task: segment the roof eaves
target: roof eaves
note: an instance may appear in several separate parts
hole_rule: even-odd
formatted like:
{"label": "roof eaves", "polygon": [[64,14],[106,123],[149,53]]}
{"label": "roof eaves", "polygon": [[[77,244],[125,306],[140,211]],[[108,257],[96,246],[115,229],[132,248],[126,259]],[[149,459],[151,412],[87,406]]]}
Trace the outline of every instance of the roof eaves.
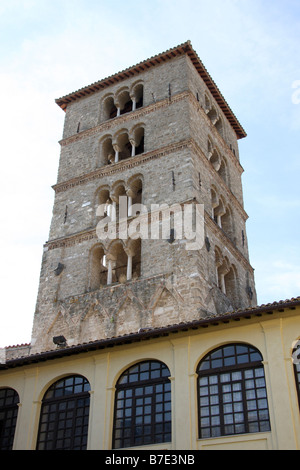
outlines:
{"label": "roof eaves", "polygon": [[113,84],[140,73],[149,68],[171,59],[179,55],[186,54],[188,55],[197,71],[206,84],[208,88],[229,121],[236,133],[238,140],[247,136],[245,131],[239,122],[231,109],[214,81],[210,75],[194,49],[193,48],[190,41],[188,41],[155,56],[153,56],[137,64],[83,88],[55,100],[56,103],[65,111],[69,103],[87,95],[105,88]]}
{"label": "roof eaves", "polygon": [[131,66],[123,70],[94,83],[64,96],[55,100],[55,101],[64,111],[67,105],[78,93],[82,93],[83,97],[87,92],[87,90],[91,90],[93,92],[97,91],[125,79],[129,78],[129,75],[133,76],[142,72],[151,67],[159,64],[166,59],[163,57],[165,56],[169,59],[175,57],[180,53],[184,53],[184,47],[190,44],[190,41],[189,41],[166,51],[157,55],[151,57],[133,66]]}
{"label": "roof eaves", "polygon": [[175,333],[202,328],[206,328],[210,326],[218,326],[220,323],[227,324],[231,321],[238,321],[243,318],[260,317],[264,314],[273,314],[275,311],[282,312],[286,309],[294,309],[300,305],[300,296],[289,300],[281,301],[242,310],[234,311],[219,315],[214,315],[189,322],[170,325],[163,327],[147,329],[142,329],[137,332],[121,336],[109,338],[81,344],[60,349],[52,350],[9,360],[4,364],[0,364],[0,370],[12,368],[30,364],[37,363],[73,355],[117,346],[167,336],[172,333]]}

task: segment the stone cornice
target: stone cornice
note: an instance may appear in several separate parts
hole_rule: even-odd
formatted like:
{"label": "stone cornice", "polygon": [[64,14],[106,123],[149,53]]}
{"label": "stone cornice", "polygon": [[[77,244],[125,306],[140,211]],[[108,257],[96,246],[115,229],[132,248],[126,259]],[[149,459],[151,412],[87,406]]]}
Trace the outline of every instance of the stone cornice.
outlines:
{"label": "stone cornice", "polygon": [[[52,250],[58,248],[62,248],[74,246],[83,242],[93,240],[99,240],[96,231],[96,227],[89,227],[88,229],[59,238],[58,239],[50,240],[44,244],[44,248],[48,250]],[[140,215],[140,217],[148,218],[148,223],[150,227],[151,222],[151,218],[155,212],[160,213],[160,208],[157,211],[145,213],[144,215]],[[176,203],[182,206],[186,204],[191,204],[196,201],[193,199],[190,199]],[[118,240],[119,230],[119,221],[116,225],[116,237]],[[124,220],[129,224],[135,217],[131,216]],[[125,223],[122,220],[120,223]],[[110,239],[109,243],[112,241]]]}
{"label": "stone cornice", "polygon": [[144,153],[110,165],[107,165],[84,175],[72,179],[52,186],[56,193],[60,193],[69,189],[106,176],[112,175],[137,166],[149,161],[160,158],[174,152],[190,147],[192,144],[192,140],[184,140],[164,147],[160,149]]}
{"label": "stone cornice", "polygon": [[[96,227],[93,227],[75,234],[67,235],[64,237],[46,242],[44,246],[49,251],[54,249],[71,247],[81,243],[93,240],[95,241],[99,240],[96,231]],[[235,259],[236,259],[247,269],[253,272],[253,269],[249,262],[228,237],[222,229],[215,223],[206,210],[205,211],[205,223],[220,241],[220,245],[226,247]],[[190,204],[197,201],[193,199],[179,202],[180,205],[186,204]],[[151,213],[143,215],[148,218],[149,225],[151,222]],[[117,224],[117,239],[118,237],[118,228],[119,224]],[[128,218],[128,224],[132,219],[133,218]]]}
{"label": "stone cornice", "polygon": [[66,236],[61,238],[46,242],[44,246],[49,251],[54,249],[74,246],[83,242],[91,240],[97,240],[98,238],[96,232],[96,228],[92,228],[75,234],[69,235]]}
{"label": "stone cornice", "polygon": [[[105,166],[86,174],[52,186],[56,193],[60,193],[66,191],[71,188],[85,184],[88,182],[118,173],[131,168],[137,167],[146,162],[160,158],[182,149],[191,148],[196,155],[211,169],[211,165],[197,143],[192,139],[186,140],[171,144],[160,149],[144,153],[110,165]],[[242,205],[213,168],[219,184],[222,188],[223,192],[225,192],[228,199],[232,201],[242,217],[246,221],[248,216]]]}

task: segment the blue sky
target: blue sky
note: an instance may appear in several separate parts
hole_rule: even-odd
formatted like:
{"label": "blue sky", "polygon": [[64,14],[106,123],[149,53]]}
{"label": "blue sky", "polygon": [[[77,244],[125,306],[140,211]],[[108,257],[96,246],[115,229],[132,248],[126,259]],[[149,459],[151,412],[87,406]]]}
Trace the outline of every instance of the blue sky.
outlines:
{"label": "blue sky", "polygon": [[0,346],[29,342],[38,287],[43,245],[48,237],[54,197],[51,185],[55,184],[60,150],[58,142],[62,135],[64,112],[54,103],[55,99],[190,39],[193,46],[248,134],[240,143],[241,164],[245,170],[243,177],[245,209],[249,215],[247,226],[251,263],[254,267],[259,305],[300,295],[299,215],[300,127],[300,68],[300,4],[299,0],[174,0],[116,0],[0,0],[0,45],[1,143],[2,183],[0,187],[2,204],[0,257],[1,261],[0,288],[2,300],[0,338]]}

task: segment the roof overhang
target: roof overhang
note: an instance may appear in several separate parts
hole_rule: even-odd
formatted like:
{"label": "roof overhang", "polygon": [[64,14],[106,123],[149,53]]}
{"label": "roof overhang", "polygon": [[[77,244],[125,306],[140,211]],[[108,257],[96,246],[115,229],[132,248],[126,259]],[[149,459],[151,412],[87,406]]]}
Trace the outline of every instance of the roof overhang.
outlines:
{"label": "roof overhang", "polygon": [[83,353],[96,351],[117,346],[127,345],[147,340],[155,339],[168,336],[171,334],[186,332],[193,330],[205,329],[211,327],[223,326],[234,322],[238,322],[243,319],[248,320],[257,317],[261,320],[261,316],[269,316],[279,312],[284,312],[287,310],[294,310],[300,306],[300,297],[289,300],[276,302],[269,304],[247,309],[219,315],[215,315],[190,322],[176,324],[158,328],[142,329],[134,333],[121,336],[94,341],[73,346],[66,347],[9,360],[4,364],[0,364],[0,371],[13,368],[47,361],[75,355]]}
{"label": "roof overhang", "polygon": [[207,86],[212,95],[222,110],[224,114],[230,123],[236,134],[238,139],[244,138],[247,134],[239,122],[221,93],[219,89],[207,71],[205,67],[192,46],[190,40],[184,43],[157,55],[143,61],[122,71],[62,97],[54,101],[65,111],[69,104],[81,98],[85,97],[129,78],[137,75],[176,57],[186,54],[192,62],[195,68]]}

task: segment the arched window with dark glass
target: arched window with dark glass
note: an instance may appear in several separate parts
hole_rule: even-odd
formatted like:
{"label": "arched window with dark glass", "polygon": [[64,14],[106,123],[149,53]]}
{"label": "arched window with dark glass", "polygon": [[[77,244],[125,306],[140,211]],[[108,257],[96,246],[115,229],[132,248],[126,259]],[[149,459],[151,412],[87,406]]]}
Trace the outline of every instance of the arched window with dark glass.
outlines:
{"label": "arched window with dark glass", "polygon": [[15,432],[18,410],[19,397],[18,393],[14,390],[10,388],[2,388],[0,391],[0,450],[12,450]]}
{"label": "arched window with dark glass", "polygon": [[90,385],[86,378],[76,375],[62,378],[51,386],[45,394],[42,403],[37,445],[37,450],[86,450],[87,444],[89,415],[90,397]]}
{"label": "arched window with dark glass", "polygon": [[170,371],[166,365],[158,361],[145,361],[132,366],[123,373],[117,383],[116,388],[113,437],[113,448],[122,448],[160,443],[171,442],[171,394]]}
{"label": "arched window with dark glass", "polygon": [[266,385],[262,355],[257,349],[246,344],[227,344],[207,354],[197,367],[198,379],[199,438],[209,438],[230,435],[270,431],[270,425]]}
{"label": "arched window with dark glass", "polygon": [[298,403],[300,408],[300,340],[298,340],[295,345],[293,351],[292,357],[294,369],[295,378],[297,391],[298,397]]}

